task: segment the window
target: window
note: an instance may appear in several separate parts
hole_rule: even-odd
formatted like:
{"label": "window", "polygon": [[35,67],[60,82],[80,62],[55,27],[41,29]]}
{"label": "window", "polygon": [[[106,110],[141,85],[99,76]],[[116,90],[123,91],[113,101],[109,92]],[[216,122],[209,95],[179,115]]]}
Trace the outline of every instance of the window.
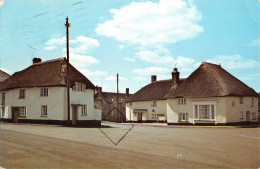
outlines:
{"label": "window", "polygon": [[215,105],[194,105],[194,116],[195,116],[194,118],[198,120],[211,120],[215,119]]}
{"label": "window", "polygon": [[240,119],[244,119],[243,111],[241,111],[240,114]]}
{"label": "window", "polygon": [[256,113],[253,112],[252,115],[252,120],[256,120]]}
{"label": "window", "polygon": [[80,115],[87,116],[87,105],[82,105],[82,114]]}
{"label": "window", "polygon": [[2,105],[5,105],[5,99],[6,97],[5,93],[2,93]]}
{"label": "window", "polygon": [[243,104],[243,97],[240,97],[240,104]]}
{"label": "window", "polygon": [[188,121],[188,113],[179,113],[179,121]]}
{"label": "window", "polygon": [[152,101],[152,106],[157,106],[157,102],[156,101]]}
{"label": "window", "polygon": [[42,105],[41,108],[41,116],[44,117],[48,116],[47,107],[47,105]]}
{"label": "window", "polygon": [[20,89],[19,96],[20,99],[24,99],[25,98],[25,94],[26,90],[24,89]]}
{"label": "window", "polygon": [[75,86],[73,86],[73,91],[84,91],[86,87],[86,84],[79,82],[75,82]]}
{"label": "window", "polygon": [[254,107],[254,97],[252,97],[251,100],[251,107]]}
{"label": "window", "polygon": [[48,88],[41,88],[41,91],[40,96],[48,96]]}
{"label": "window", "polygon": [[158,114],[152,114],[152,119],[156,119],[157,121],[158,117]]}
{"label": "window", "polygon": [[186,104],[186,99],[184,98],[179,98],[178,100],[178,104]]}
{"label": "window", "polygon": [[19,117],[26,117],[26,107],[25,106],[23,107],[19,107],[18,109],[19,113]]}

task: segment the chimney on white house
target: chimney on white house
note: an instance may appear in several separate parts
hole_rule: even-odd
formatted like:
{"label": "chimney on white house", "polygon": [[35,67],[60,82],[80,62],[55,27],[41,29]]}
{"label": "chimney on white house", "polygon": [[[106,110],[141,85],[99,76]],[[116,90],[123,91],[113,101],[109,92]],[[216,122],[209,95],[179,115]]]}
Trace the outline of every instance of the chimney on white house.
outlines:
{"label": "chimney on white house", "polygon": [[175,88],[179,82],[179,78],[180,72],[178,72],[177,68],[174,68],[173,72],[172,73],[172,84]]}
{"label": "chimney on white house", "polygon": [[156,75],[152,75],[151,78],[151,82],[155,82],[157,80],[157,76]]}
{"label": "chimney on white house", "polygon": [[42,60],[39,58],[33,58],[33,64],[41,63]]}
{"label": "chimney on white house", "polygon": [[126,88],[126,97],[129,97],[129,88]]}

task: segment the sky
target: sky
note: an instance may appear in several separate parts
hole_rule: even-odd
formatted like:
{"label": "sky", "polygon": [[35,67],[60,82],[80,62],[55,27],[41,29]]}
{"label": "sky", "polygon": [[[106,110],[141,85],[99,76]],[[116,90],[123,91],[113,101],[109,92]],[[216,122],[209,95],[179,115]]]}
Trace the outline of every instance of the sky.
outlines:
{"label": "sky", "polygon": [[171,73],[174,67],[178,68],[181,78],[186,78],[204,61],[221,65],[227,71],[256,91],[260,93],[260,2],[256,0],[148,0],[28,0],[0,0],[0,69],[10,74],[20,71],[31,65],[33,57],[40,57],[43,61],[62,57],[66,57],[66,29],[65,24],[67,15],[71,25],[69,29],[70,49],[70,63],[85,75],[95,85],[102,86],[102,91],[116,92],[116,74],[119,73],[119,91],[124,93],[126,88],[130,88],[130,93],[134,93],[151,81],[151,75],[157,75],[157,80],[171,79]]}

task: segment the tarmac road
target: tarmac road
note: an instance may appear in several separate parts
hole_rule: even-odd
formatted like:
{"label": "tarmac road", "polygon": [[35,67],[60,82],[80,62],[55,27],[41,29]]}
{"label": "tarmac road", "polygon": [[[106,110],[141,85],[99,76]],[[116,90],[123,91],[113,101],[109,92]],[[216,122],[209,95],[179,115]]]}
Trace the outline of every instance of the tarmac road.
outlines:
{"label": "tarmac road", "polygon": [[77,128],[48,125],[22,124],[0,123],[0,166],[7,168],[108,168],[260,168],[260,128],[172,128],[166,127],[136,126],[124,137],[120,143],[115,146],[111,141],[117,142],[128,130],[132,126],[109,123],[105,125],[111,125],[113,128],[100,128],[111,140],[110,140],[97,128]]}

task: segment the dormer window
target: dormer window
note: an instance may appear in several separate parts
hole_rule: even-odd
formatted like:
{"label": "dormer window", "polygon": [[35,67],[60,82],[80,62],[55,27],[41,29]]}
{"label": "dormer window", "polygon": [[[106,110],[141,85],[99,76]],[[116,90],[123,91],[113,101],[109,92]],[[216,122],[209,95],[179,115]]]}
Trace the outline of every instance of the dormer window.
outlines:
{"label": "dormer window", "polygon": [[186,104],[186,99],[184,98],[179,98],[178,100],[178,104]]}
{"label": "dormer window", "polygon": [[86,84],[79,82],[75,82],[75,86],[73,86],[73,91],[84,91],[86,87]]}

